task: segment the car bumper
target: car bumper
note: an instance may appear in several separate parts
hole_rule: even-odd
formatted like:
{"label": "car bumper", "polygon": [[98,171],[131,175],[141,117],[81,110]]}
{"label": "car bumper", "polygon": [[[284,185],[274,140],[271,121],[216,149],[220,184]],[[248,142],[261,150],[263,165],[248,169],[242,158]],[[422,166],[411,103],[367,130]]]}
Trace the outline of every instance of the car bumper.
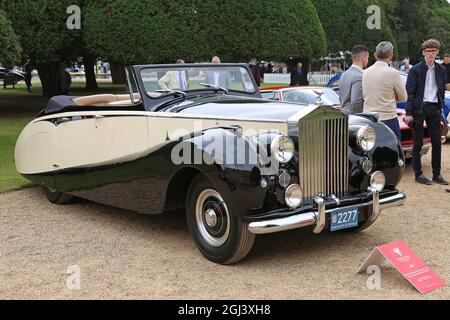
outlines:
{"label": "car bumper", "polygon": [[364,223],[362,227],[366,228],[372,224],[378,217],[382,209],[402,205],[406,199],[406,195],[402,192],[380,199],[380,193],[375,190],[369,188],[369,192],[371,195],[371,200],[358,204],[330,209],[326,209],[326,204],[324,198],[316,197],[313,199],[318,209],[311,211],[293,215],[284,218],[270,219],[250,222],[248,228],[251,233],[258,234],[266,234],[312,226],[314,233],[321,233],[325,228],[329,213],[337,209],[353,208],[358,207],[367,207],[372,209],[372,215]]}
{"label": "car bumper", "polygon": [[[410,145],[408,146],[402,147],[402,149],[404,153],[405,158],[412,158],[413,146],[414,145]],[[423,145],[421,152],[421,156],[427,154],[431,147],[431,143],[427,143]]]}

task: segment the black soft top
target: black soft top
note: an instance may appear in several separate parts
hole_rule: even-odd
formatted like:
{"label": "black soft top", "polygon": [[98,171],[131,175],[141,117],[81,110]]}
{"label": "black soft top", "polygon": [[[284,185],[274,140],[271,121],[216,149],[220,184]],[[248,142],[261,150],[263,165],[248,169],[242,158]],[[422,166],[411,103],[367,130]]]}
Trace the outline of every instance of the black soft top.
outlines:
{"label": "black soft top", "polygon": [[58,95],[60,96],[55,96],[51,98],[48,102],[45,111],[46,115],[47,114],[58,112],[70,106],[75,106],[75,103],[72,101],[77,98],[78,98],[78,96],[74,96]]}

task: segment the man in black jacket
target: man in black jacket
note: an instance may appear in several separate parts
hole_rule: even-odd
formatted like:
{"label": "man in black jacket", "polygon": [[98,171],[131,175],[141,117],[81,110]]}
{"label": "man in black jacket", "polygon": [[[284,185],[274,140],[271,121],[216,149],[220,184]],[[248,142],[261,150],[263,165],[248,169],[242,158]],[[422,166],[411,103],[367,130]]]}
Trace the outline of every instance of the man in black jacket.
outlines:
{"label": "man in black jacket", "polygon": [[298,61],[297,66],[291,73],[291,77],[290,86],[308,86],[309,84],[306,73],[302,70],[303,66],[301,62],[299,62]]}
{"label": "man in black jacket", "polygon": [[422,44],[422,53],[425,59],[414,66],[409,73],[406,86],[408,97],[404,122],[413,129],[414,142],[413,149],[413,166],[417,182],[423,184],[430,185],[433,183],[423,175],[421,164],[421,158],[420,154],[423,144],[424,129],[423,124],[424,120],[426,121],[428,130],[432,145],[432,154],[433,182],[444,185],[448,185],[448,183],[441,175],[441,136],[440,129],[442,109],[444,104],[446,77],[446,69],[441,65],[435,62],[436,56],[439,54],[440,44],[437,40],[429,39]]}

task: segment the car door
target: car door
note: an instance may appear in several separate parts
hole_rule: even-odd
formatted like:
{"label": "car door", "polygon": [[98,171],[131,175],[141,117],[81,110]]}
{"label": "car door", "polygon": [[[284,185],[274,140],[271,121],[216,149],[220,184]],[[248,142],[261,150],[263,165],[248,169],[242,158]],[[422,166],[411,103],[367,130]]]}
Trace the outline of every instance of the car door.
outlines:
{"label": "car door", "polygon": [[145,197],[142,196],[149,185],[145,179],[145,162],[148,155],[148,135],[147,120],[144,112],[134,111],[105,111],[95,115],[96,132],[95,137],[95,165],[88,174],[90,198],[95,201],[139,212],[143,212],[147,206]]}
{"label": "car door", "polygon": [[96,120],[93,114],[84,114],[82,115],[69,115],[54,119],[55,131],[54,137],[56,141],[57,151],[56,163],[53,165],[55,170],[60,171],[55,180],[57,191],[70,192],[82,197],[88,197],[87,191],[89,187],[86,175],[90,168],[95,165],[95,150]]}

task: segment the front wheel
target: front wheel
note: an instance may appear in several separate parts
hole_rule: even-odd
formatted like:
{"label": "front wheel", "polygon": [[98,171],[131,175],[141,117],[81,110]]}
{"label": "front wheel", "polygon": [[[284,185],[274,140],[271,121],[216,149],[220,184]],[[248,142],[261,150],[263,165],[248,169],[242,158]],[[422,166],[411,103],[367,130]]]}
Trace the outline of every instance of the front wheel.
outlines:
{"label": "front wheel", "polygon": [[48,200],[53,203],[58,204],[68,204],[72,202],[74,198],[73,196],[57,191],[47,187],[43,187],[44,192]]}
{"label": "front wheel", "polygon": [[198,176],[193,182],[188,193],[187,200],[187,211],[186,209],[188,227],[198,248],[206,258],[216,263],[223,264],[231,264],[237,262],[245,257],[250,251],[253,245],[255,237],[248,229],[248,223],[241,220],[235,217],[230,213],[226,204],[220,193],[212,187],[211,183],[203,176]]}

